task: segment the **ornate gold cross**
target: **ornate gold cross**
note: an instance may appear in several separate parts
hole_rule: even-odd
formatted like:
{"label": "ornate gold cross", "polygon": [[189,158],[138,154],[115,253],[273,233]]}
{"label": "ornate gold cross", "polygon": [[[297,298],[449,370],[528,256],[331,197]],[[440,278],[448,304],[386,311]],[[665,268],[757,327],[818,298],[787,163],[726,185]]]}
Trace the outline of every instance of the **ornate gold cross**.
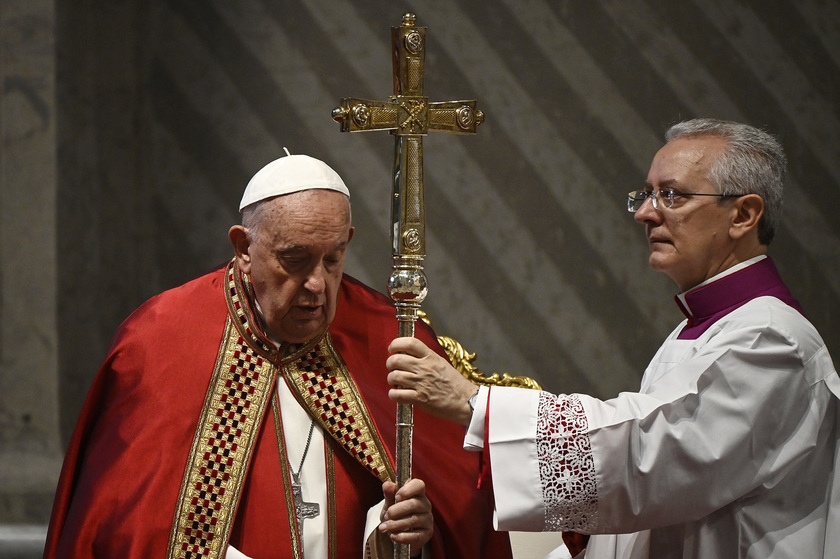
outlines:
{"label": "ornate gold cross", "polygon": [[[375,101],[342,97],[340,107],[333,110],[332,116],[339,124],[342,132],[389,130],[395,137],[395,153],[393,170],[392,219],[391,231],[393,270],[388,283],[389,294],[395,305],[400,337],[412,337],[421,304],[427,293],[427,280],[423,270],[423,260],[426,254],[423,159],[422,137],[432,131],[466,134],[474,134],[485,117],[473,101],[430,102],[423,94],[425,61],[426,27],[416,27],[416,15],[409,13],[403,16],[401,26],[391,28],[393,64],[394,94],[388,101]],[[401,487],[411,476],[411,458],[413,411],[411,405],[399,404],[397,408],[396,457],[396,483]],[[396,545],[395,558],[408,558],[408,546]]]}

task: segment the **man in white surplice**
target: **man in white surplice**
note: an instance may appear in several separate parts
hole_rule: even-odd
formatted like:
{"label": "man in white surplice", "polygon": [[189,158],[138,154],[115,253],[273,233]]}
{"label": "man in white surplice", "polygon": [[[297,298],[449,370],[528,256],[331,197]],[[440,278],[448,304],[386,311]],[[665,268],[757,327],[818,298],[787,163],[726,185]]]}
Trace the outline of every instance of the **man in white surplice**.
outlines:
{"label": "man in white surplice", "polygon": [[604,401],[582,394],[557,395],[524,389],[475,387],[419,343],[407,337],[393,341],[388,362],[392,400],[411,403],[468,427],[465,448],[487,451],[496,505],[496,523],[499,530],[563,531],[570,550],[560,549],[550,557],[745,559],[836,557],[840,549],[840,482],[834,479],[840,433],[840,381],[823,341],[781,279],[766,251],[779,222],[785,164],[783,149],[773,137],[748,125],[698,118],[675,125],[666,134],[667,142],[653,159],[645,188],[628,194],[628,209],[645,229],[652,268],[668,275],[681,291],[675,300],[686,317],[665,341],[644,373],[640,390]]}

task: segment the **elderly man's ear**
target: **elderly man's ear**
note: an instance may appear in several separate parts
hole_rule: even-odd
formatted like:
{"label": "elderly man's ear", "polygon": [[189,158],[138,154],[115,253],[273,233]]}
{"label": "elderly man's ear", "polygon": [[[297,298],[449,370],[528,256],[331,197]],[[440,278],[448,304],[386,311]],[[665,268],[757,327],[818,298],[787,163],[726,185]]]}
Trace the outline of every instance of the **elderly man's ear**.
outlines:
{"label": "elderly man's ear", "polygon": [[758,223],[764,211],[764,201],[758,194],[748,194],[734,200],[735,204],[733,209],[734,213],[730,229],[730,234],[733,239],[740,239],[752,232],[757,233]]}
{"label": "elderly man's ear", "polygon": [[241,271],[246,274],[250,273],[251,258],[249,252],[251,242],[246,228],[241,225],[233,225],[229,231],[229,238],[233,246],[237,263]]}

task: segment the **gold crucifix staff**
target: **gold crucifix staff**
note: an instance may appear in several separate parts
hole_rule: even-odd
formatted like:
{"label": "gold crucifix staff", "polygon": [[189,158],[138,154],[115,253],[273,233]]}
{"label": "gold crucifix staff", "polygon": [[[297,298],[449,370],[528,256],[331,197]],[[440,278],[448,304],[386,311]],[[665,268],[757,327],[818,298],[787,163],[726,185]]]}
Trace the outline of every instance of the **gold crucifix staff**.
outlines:
{"label": "gold crucifix staff", "polygon": [[[473,101],[430,102],[423,94],[426,28],[416,26],[416,15],[409,13],[403,16],[401,26],[391,28],[393,64],[394,94],[389,101],[374,101],[352,98],[342,98],[340,107],[333,110],[332,116],[341,126],[341,132],[388,130],[395,136],[395,150],[393,171],[392,220],[391,231],[393,270],[388,282],[389,294],[395,305],[400,337],[413,337],[420,307],[427,293],[427,281],[422,265],[426,254],[423,161],[422,137],[430,131],[457,133],[475,133],[484,116]],[[398,404],[396,424],[396,483],[401,488],[411,476],[412,453],[413,409],[409,404]],[[408,546],[396,545],[395,558],[404,559],[409,556]]]}

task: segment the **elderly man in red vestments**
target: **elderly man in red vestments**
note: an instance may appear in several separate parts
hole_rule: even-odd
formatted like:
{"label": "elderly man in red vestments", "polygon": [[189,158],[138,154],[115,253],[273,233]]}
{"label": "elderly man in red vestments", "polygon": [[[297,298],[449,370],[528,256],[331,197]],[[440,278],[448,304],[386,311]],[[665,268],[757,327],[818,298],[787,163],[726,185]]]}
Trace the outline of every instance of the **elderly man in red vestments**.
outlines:
{"label": "elderly man in red vestments", "polygon": [[[55,501],[44,558],[107,558],[194,557],[331,559],[388,556],[392,541],[409,545],[412,555],[437,558],[511,557],[508,536],[492,531],[490,493],[475,489],[477,458],[462,452],[458,428],[419,412],[415,416],[414,478],[397,491],[393,478],[395,405],[388,398],[386,361],[388,344],[398,327],[389,299],[342,273],[345,254],[353,234],[348,191],[340,177],[323,162],[303,155],[285,156],[262,168],[249,183],[242,200],[243,223],[229,229],[235,256],[226,266],[147,301],[122,324],[86,400],[68,450]],[[441,353],[431,329],[419,327],[417,336]]]}

